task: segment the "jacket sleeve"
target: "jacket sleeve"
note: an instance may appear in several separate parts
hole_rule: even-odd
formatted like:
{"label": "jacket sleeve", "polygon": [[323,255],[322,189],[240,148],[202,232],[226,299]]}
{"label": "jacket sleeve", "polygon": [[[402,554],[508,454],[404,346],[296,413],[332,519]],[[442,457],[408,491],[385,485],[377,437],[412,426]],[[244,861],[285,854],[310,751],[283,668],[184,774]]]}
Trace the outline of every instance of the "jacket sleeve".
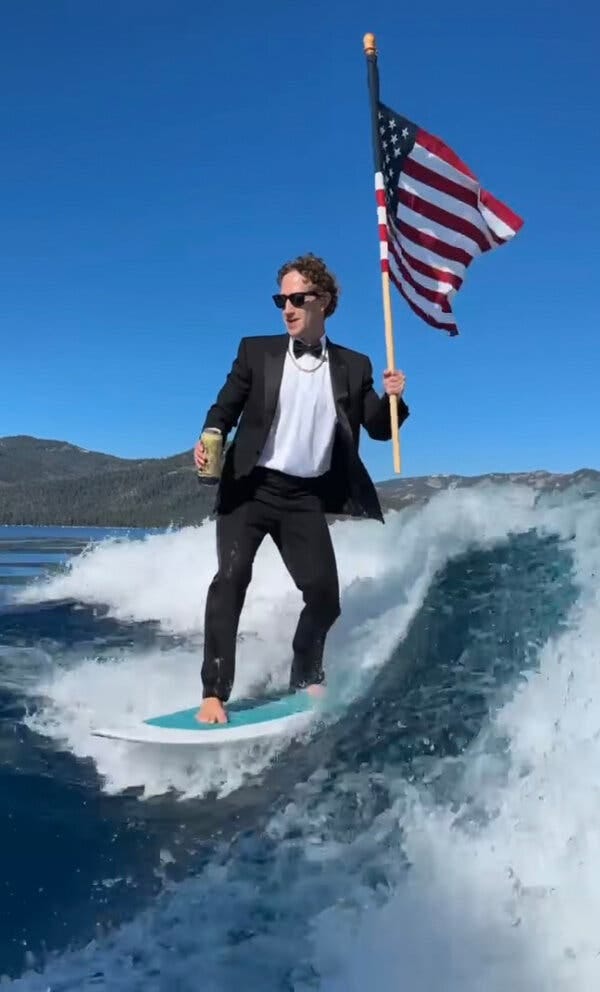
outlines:
{"label": "jacket sleeve", "polygon": [[237,355],[225,382],[218,394],[215,402],[209,409],[202,430],[209,427],[218,428],[222,432],[224,440],[231,430],[236,425],[244,407],[251,386],[251,371],[247,356],[246,343],[244,337],[240,343]]}
{"label": "jacket sleeve", "polygon": [[[376,440],[386,441],[392,439],[389,397],[385,393],[382,398],[376,392],[373,385],[372,363],[367,359],[364,366],[362,388],[362,414],[361,421],[370,437]],[[398,398],[398,422],[400,427],[409,415],[409,409],[403,399]]]}

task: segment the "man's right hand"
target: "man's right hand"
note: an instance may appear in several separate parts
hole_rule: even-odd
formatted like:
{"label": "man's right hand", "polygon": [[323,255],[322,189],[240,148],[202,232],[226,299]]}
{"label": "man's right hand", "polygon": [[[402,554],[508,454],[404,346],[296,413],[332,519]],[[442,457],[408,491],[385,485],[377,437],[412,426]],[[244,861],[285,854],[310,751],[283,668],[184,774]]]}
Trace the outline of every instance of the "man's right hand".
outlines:
{"label": "man's right hand", "polygon": [[199,440],[194,447],[194,461],[196,468],[201,470],[205,468],[208,461],[208,458],[205,446],[201,440]]}

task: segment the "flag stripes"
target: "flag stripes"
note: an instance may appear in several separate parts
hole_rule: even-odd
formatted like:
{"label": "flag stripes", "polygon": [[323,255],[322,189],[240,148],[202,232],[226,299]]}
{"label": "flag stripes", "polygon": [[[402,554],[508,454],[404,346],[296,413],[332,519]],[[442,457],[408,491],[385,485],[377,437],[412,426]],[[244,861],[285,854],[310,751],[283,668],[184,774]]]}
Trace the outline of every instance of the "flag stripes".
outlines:
{"label": "flag stripes", "polygon": [[492,250],[514,237],[523,222],[514,212],[482,187],[469,167],[443,142],[379,103],[378,111],[379,168],[375,174],[381,265],[413,311],[431,326],[444,330],[453,337],[459,332],[452,310],[452,299],[462,285],[467,268],[475,257]]}

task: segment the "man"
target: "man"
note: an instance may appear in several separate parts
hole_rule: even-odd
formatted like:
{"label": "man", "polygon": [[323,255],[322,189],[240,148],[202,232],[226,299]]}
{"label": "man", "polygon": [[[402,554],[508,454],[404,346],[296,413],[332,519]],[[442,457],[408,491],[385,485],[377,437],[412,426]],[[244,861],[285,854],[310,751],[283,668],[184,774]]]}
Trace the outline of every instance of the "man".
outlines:
{"label": "man", "polygon": [[[398,418],[400,425],[410,413],[402,398],[405,385],[404,373],[390,370],[383,373],[384,398],[374,391],[371,364],[367,356],[332,343],[325,333],[325,321],[337,308],[339,287],[323,261],[311,254],[282,265],[277,280],[281,291],[272,298],[283,313],[285,334],[243,338],[226,381],[208,412],[203,429],[218,428],[225,439],[241,417],[233,443],[227,450],[216,500],[217,570],[208,591],[205,612],[204,662],[202,667],[203,699],[197,718],[200,722],[223,723],[228,719],[224,707],[233,686],[238,625],[256,553],[265,535],[271,535],[297,588],[302,592],[304,604],[294,636],[290,689],[304,688],[315,695],[323,690],[323,653],[326,635],[340,613],[337,567],[325,513],[383,518],[376,490],[358,454],[360,425],[376,440],[392,438],[388,395],[399,396]],[[196,467],[206,465],[206,451],[200,441],[193,449]]]}

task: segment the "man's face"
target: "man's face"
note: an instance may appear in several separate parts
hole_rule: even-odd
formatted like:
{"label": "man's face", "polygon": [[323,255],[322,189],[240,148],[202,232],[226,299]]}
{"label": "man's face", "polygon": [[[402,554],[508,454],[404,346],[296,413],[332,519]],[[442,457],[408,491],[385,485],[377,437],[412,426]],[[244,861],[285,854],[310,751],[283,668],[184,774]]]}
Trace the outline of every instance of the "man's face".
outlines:
{"label": "man's face", "polygon": [[321,292],[297,271],[290,271],[283,277],[280,288],[280,293],[286,295],[296,293],[308,293],[302,306],[294,306],[291,300],[287,299],[283,311],[283,317],[286,328],[290,336],[294,338],[302,338],[309,342],[315,342],[324,334],[324,312],[329,301],[329,294],[317,295]]}

